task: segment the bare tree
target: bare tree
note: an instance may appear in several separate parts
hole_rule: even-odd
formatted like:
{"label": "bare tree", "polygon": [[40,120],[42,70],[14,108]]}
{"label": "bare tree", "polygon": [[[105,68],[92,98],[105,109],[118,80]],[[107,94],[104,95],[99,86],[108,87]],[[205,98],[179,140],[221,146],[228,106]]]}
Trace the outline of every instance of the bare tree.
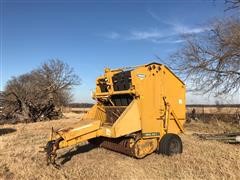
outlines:
{"label": "bare tree", "polygon": [[49,98],[53,98],[55,103],[58,105],[66,105],[71,99],[71,94],[69,94],[69,90],[75,85],[79,85],[80,81],[79,77],[75,74],[73,68],[69,67],[69,65],[60,61],[61,60],[52,60],[48,62],[43,64],[40,68],[33,72],[32,73],[37,77],[43,77],[41,78],[37,78],[39,79],[38,84],[39,82],[39,86],[43,87],[42,89],[43,95],[48,95]]}
{"label": "bare tree", "polygon": [[227,94],[236,92],[240,90],[240,21],[237,17],[225,20],[218,20],[211,24],[211,30],[200,35],[184,35],[183,37],[185,41],[184,46],[176,53],[172,56],[171,61],[170,67],[175,70],[181,75],[185,78],[188,78],[189,84],[193,86],[192,90],[199,91],[204,93],[209,92],[213,92],[217,95]]}
{"label": "bare tree", "polygon": [[240,0],[225,0],[225,3],[227,6],[226,10],[230,10],[240,8]]}
{"label": "bare tree", "polygon": [[51,117],[49,116],[53,111],[55,106],[60,106],[68,104],[71,100],[71,88],[75,85],[79,84],[80,80],[78,76],[74,73],[73,68],[69,67],[67,64],[62,62],[63,61],[53,59],[45,63],[40,67],[28,73],[13,78],[7,82],[4,93],[4,113],[8,115],[12,115],[17,114],[20,119],[29,119],[33,121],[38,120],[41,116]]}

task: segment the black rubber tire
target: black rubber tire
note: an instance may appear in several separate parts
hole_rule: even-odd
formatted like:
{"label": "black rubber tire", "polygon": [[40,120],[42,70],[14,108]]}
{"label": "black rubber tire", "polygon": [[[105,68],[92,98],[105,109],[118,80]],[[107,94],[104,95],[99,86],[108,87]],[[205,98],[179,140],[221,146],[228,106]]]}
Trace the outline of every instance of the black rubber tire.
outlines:
{"label": "black rubber tire", "polygon": [[182,153],[183,149],[181,138],[177,135],[176,134],[168,133],[169,134],[165,134],[160,141],[158,151],[159,154],[167,155],[170,156],[174,154],[178,154]]}

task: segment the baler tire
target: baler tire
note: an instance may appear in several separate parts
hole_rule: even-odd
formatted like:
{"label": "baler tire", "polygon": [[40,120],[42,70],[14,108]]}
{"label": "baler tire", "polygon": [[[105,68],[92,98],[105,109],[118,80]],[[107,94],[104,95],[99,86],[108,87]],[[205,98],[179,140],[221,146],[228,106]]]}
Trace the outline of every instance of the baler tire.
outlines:
{"label": "baler tire", "polygon": [[159,146],[158,153],[161,154],[165,155],[170,156],[174,154],[178,154],[182,153],[183,147],[181,139],[178,135],[170,133],[166,134],[165,134],[160,141]]}

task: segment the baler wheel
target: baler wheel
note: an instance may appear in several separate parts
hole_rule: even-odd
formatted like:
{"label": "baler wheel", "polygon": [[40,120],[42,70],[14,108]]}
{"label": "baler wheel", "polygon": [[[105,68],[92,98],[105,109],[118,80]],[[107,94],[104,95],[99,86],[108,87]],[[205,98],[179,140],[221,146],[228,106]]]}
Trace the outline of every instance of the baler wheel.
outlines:
{"label": "baler wheel", "polygon": [[160,141],[158,152],[159,153],[170,156],[174,154],[178,154],[182,153],[182,143],[181,139],[178,135],[170,133],[166,134],[165,134]]}

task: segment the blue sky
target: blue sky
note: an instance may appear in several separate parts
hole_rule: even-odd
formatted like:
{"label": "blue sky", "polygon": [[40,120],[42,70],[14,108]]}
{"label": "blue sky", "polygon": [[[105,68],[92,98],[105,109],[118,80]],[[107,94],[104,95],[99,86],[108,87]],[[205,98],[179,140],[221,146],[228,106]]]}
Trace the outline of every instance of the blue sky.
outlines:
{"label": "blue sky", "polygon": [[[147,63],[154,60],[156,55],[165,60],[183,43],[179,35],[180,33],[200,33],[207,30],[207,22],[212,18],[227,16],[228,12],[224,12],[224,0],[189,0],[129,1],[80,1],[65,1],[61,0],[57,1],[49,0],[1,0],[0,9],[1,21],[0,26],[1,34],[0,38],[1,44],[1,89],[12,76],[16,76],[30,71],[34,68],[40,66],[43,61],[54,58],[61,59],[73,67],[82,80],[82,84],[74,89],[74,101],[81,102],[91,102],[91,91],[95,86],[95,78],[102,74],[104,67],[111,67],[113,68]],[[193,103],[201,102],[197,96],[189,95],[188,102]],[[209,98],[201,101],[209,101]]]}

